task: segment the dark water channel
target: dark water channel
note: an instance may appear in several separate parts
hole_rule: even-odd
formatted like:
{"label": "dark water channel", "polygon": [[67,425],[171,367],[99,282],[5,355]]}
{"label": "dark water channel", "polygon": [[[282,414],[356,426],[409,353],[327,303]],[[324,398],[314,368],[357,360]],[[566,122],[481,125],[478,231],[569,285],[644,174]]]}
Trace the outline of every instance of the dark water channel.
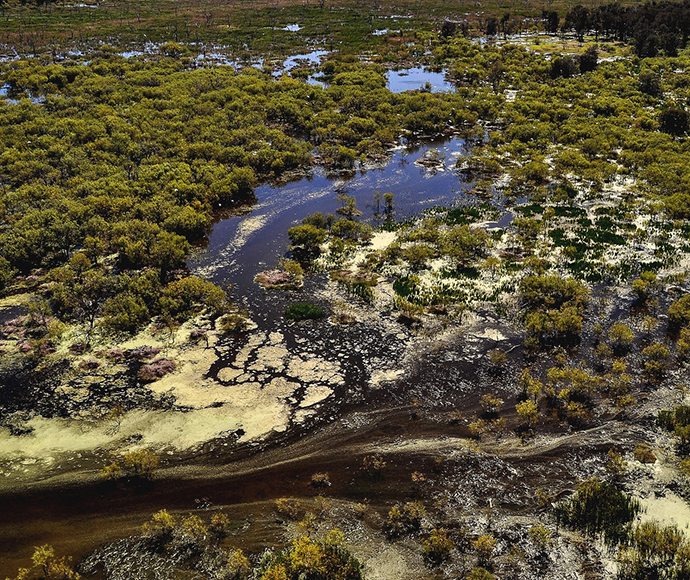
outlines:
{"label": "dark water channel", "polygon": [[[357,198],[357,207],[365,214],[359,219],[375,227],[383,222],[383,217],[375,213],[374,192],[394,193],[394,218],[398,220],[421,214],[425,209],[437,206],[449,206],[460,203],[467,198],[466,192],[471,186],[460,179],[454,167],[458,158],[467,154],[466,144],[460,137],[395,150],[390,160],[378,166],[356,171],[348,175],[330,175],[318,168],[311,175],[284,185],[263,185],[256,189],[257,203],[215,224],[209,237],[207,246],[190,259],[189,266],[196,273],[221,285],[232,284],[232,298],[258,315],[257,323],[269,329],[276,315],[273,297],[285,293],[265,291],[252,281],[257,273],[277,266],[279,259],[286,254],[288,243],[287,230],[294,225],[299,225],[304,217],[315,212],[334,213],[340,205],[336,197],[340,191]],[[414,162],[432,151],[443,161],[440,167],[430,170]],[[310,293],[311,281],[307,280],[300,294],[306,299]]]}

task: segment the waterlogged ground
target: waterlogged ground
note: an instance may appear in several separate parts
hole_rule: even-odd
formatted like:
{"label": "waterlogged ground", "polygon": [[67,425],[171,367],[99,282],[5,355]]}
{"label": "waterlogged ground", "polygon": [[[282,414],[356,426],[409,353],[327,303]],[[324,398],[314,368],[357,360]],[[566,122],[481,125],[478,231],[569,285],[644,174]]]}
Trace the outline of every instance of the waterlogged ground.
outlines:
{"label": "waterlogged ground", "polygon": [[[670,233],[643,198],[627,206],[637,185],[632,178],[614,177],[595,192],[569,174],[579,193],[565,205],[526,197],[505,201],[501,188],[510,186],[510,175],[493,175],[479,183],[456,169],[472,151],[462,138],[456,137],[412,147],[398,147],[381,163],[338,176],[319,169],[293,176],[292,181],[258,187],[254,204],[222,217],[188,264],[193,272],[228,288],[236,306],[247,310],[248,328],[224,336],[213,321],[201,316],[174,330],[153,326],[123,342],[99,335],[88,353],[76,354],[59,347],[70,363],[40,384],[16,382],[13,417],[0,432],[0,497],[9,499],[0,519],[0,578],[28,564],[34,544],[51,543],[62,553],[85,559],[83,573],[108,568],[113,578],[176,577],[171,562],[150,557],[136,540],[142,523],[159,509],[198,514],[206,521],[219,510],[231,516],[233,531],[225,545],[256,555],[305,532],[304,514],[315,514],[310,533],[317,535],[337,525],[356,555],[365,561],[368,579],[438,578],[422,560],[419,538],[388,541],[381,528],[392,504],[417,499],[427,507],[420,534],[442,526],[450,530],[458,547],[443,574],[461,577],[474,562],[468,539],[491,533],[497,540],[495,571],[499,576],[533,578],[613,577],[615,553],[553,526],[548,517],[551,502],[569,496],[582,479],[608,476],[609,450],[619,451],[629,465],[620,485],[642,502],[641,521],[657,521],[690,531],[690,516],[672,437],[654,426],[657,411],[688,402],[685,365],[673,366],[659,385],[645,384],[640,349],[653,340],[664,340],[668,302],[690,264],[690,253],[678,231]],[[274,268],[288,252],[287,230],[313,212],[335,213],[340,193],[356,198],[364,222],[376,228],[387,219],[374,194],[394,193],[393,219],[414,228],[425,209],[485,205],[470,222],[497,236],[488,255],[514,264],[523,260],[516,250],[528,243],[562,277],[573,275],[565,241],[577,239],[579,227],[614,234],[615,242],[585,251],[593,296],[579,345],[537,355],[526,351],[515,291],[521,267],[493,272],[483,265],[471,276],[447,276],[455,266],[441,255],[416,271],[418,299],[437,290],[464,291],[471,311],[428,311],[410,325],[399,321],[392,279],[410,274],[408,263],[383,269],[371,304],[365,303],[328,278],[329,255],[322,256],[299,290],[266,290],[253,281],[258,272]],[[589,369],[601,364],[595,352],[594,323],[624,320],[636,332],[635,353],[625,358],[639,399],[629,411],[615,408],[611,399],[598,400],[587,425],[574,426],[554,416],[541,417],[532,437],[520,432],[514,407],[519,370],[528,366],[543,377],[547,368],[576,364]],[[127,451],[150,448],[162,456],[161,471],[149,486],[104,484],[99,470]],[[652,312],[659,326],[645,331],[626,277],[643,263],[652,264],[663,252],[659,301]],[[287,73],[319,83],[314,71],[328,52],[316,51],[281,60],[238,63],[212,51],[199,58],[213,64],[271,66],[276,76]],[[415,68],[387,73],[389,90],[452,90],[444,75]],[[504,399],[503,426],[477,436],[469,425],[484,412],[479,397],[487,392]],[[359,247],[341,266],[355,268],[371,252],[384,250],[406,231],[376,230],[370,244]],[[284,318],[285,307],[299,301],[315,302],[327,312],[325,320],[294,323]],[[137,378],[141,365],[159,357],[174,364],[173,371],[153,383]],[[27,314],[28,294],[0,301],[0,324]],[[541,217],[545,227],[527,243],[511,222],[516,217]],[[539,551],[528,533],[537,523],[546,523],[554,536],[548,554]],[[638,462],[632,451],[642,442],[651,444],[658,455],[653,463]],[[363,468],[364,458],[377,454],[387,465],[375,478]],[[296,513],[287,518],[275,504],[278,497],[298,497]],[[84,329],[70,328],[60,344],[67,345],[83,338]],[[329,486],[317,489],[310,484],[314,473],[329,473]],[[493,348],[507,354],[500,370],[490,361]],[[143,347],[157,351],[141,360],[133,358]],[[518,99],[517,91],[506,90],[506,101]],[[146,58],[146,49],[123,55]],[[527,35],[512,41],[533,42]],[[337,324],[338,314],[351,322]],[[547,224],[546,209],[555,211]],[[39,413],[30,406],[40,399]],[[298,23],[283,32],[299,31]]]}
{"label": "waterlogged ground", "polygon": [[[348,175],[332,176],[320,169],[284,185],[263,185],[255,190],[257,203],[238,215],[222,220],[213,227],[207,246],[191,259],[189,265],[194,271],[219,284],[231,283],[237,300],[247,300],[246,305],[251,308],[272,300],[272,296],[259,291],[253,280],[256,273],[276,266],[279,259],[286,255],[288,243],[287,230],[294,225],[299,225],[304,217],[315,212],[334,213],[341,205],[337,198],[339,192],[357,198],[357,206],[364,214],[361,219],[375,227],[383,223],[383,200],[376,207],[374,193],[394,192],[394,219],[399,220],[419,215],[426,209],[438,206],[449,206],[468,199],[466,193],[472,186],[460,179],[455,169],[456,161],[467,154],[468,148],[463,138],[455,138],[413,147],[400,147],[393,151],[391,158],[378,165],[355,171]],[[437,167],[429,169],[414,162],[428,156],[431,151],[440,161]],[[259,321],[264,313],[259,311]]]}
{"label": "waterlogged ground", "polygon": [[[394,151],[390,162],[353,173],[348,178],[328,176],[321,171],[287,184],[257,188],[257,203],[214,225],[207,247],[199,251],[190,264],[195,272],[223,285],[231,284],[233,298],[250,312],[251,330],[229,337],[221,337],[210,322],[199,318],[170,333],[151,329],[115,346],[125,354],[143,346],[156,349],[156,356],[175,362],[175,371],[151,384],[137,382],[132,362],[108,359],[109,338],[99,337],[89,352],[75,356],[50,393],[41,392],[51,410],[38,416],[18,402],[13,422],[25,436],[15,437],[10,430],[1,430],[0,465],[7,481],[26,481],[104,462],[108,452],[149,446],[174,452],[192,449],[215,438],[225,447],[306,426],[317,420],[331,420],[349,405],[363,402],[369,391],[404,374],[404,360],[411,357],[415,335],[389,315],[380,315],[325,282],[325,273],[309,276],[302,290],[287,292],[266,291],[253,281],[257,272],[274,267],[287,250],[286,230],[314,211],[336,211],[338,191],[356,197],[366,220],[375,226],[382,219],[373,206],[373,191],[395,191],[395,218],[411,217],[432,206],[451,205],[465,198],[466,185],[459,180],[453,165],[465,152],[464,140],[454,139]],[[339,326],[327,322],[295,324],[284,319],[284,309],[290,303],[307,299],[320,303],[330,314],[339,301],[355,314],[358,324]],[[22,297],[17,295],[3,304],[7,321],[22,312]],[[377,233],[369,249],[383,248],[393,240],[393,233]],[[441,161],[431,170],[414,163],[432,151]],[[61,348],[80,338],[81,329],[74,328],[63,337]],[[203,341],[191,341],[190,336],[195,329],[206,333]],[[107,409],[124,406],[115,417]]]}

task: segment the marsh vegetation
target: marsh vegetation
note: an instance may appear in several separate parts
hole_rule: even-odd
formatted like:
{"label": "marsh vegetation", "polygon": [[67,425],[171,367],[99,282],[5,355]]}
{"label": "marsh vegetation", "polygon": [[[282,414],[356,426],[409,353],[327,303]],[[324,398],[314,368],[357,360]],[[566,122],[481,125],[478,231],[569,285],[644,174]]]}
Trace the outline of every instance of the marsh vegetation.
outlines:
{"label": "marsh vegetation", "polygon": [[254,5],[140,3],[121,5],[13,4],[3,3],[0,39],[10,56],[0,62],[0,465],[5,505],[0,534],[1,573],[18,578],[414,578],[532,578],[545,577],[686,578],[689,572],[690,414],[687,387],[690,346],[690,195],[688,10],[686,3],[585,7],[470,8],[433,2],[364,8],[351,2]]}

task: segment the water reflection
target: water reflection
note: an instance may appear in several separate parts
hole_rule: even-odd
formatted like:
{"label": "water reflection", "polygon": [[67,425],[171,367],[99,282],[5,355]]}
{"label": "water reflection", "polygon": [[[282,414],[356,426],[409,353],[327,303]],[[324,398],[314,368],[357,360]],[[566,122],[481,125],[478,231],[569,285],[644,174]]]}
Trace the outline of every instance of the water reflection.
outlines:
{"label": "water reflection", "polygon": [[394,71],[390,71],[386,74],[387,82],[387,88],[394,93],[398,93],[410,90],[418,90],[424,88],[427,83],[429,83],[430,92],[453,92],[455,89],[454,85],[446,81],[445,76],[445,72],[435,72],[429,71],[421,67],[416,67]]}
{"label": "water reflection", "polygon": [[[424,209],[440,205],[450,205],[462,198],[469,186],[460,181],[454,169],[457,158],[467,153],[464,140],[456,138],[396,150],[389,162],[345,175],[329,175],[320,169],[297,181],[278,186],[264,185],[256,189],[257,203],[245,214],[232,216],[217,223],[210,234],[207,247],[191,259],[189,265],[197,273],[219,284],[232,283],[238,296],[246,296],[257,292],[253,280],[256,273],[274,266],[285,253],[288,243],[287,230],[313,212],[334,213],[339,206],[336,193],[343,192],[357,199],[358,208],[365,213],[361,219],[375,226],[381,221],[374,208],[374,192],[394,193],[395,215],[397,219],[420,214]],[[414,162],[430,153],[441,162],[437,168],[427,169]],[[253,309],[257,307],[260,297],[251,299]]]}

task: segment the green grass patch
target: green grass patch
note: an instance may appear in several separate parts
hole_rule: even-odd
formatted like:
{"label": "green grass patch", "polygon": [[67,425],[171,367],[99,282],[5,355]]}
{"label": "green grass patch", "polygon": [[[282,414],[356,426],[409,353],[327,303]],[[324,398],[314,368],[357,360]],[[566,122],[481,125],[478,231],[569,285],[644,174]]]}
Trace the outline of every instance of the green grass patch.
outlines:
{"label": "green grass patch", "polygon": [[323,318],[325,316],[325,312],[317,306],[311,303],[294,303],[286,308],[285,313],[285,317],[294,321],[300,321],[308,319],[314,320]]}
{"label": "green grass patch", "polygon": [[577,207],[567,206],[555,206],[554,209],[555,215],[558,217],[567,217],[572,218],[584,216],[586,215],[586,211],[582,209]]}
{"label": "green grass patch", "polygon": [[531,205],[526,205],[515,207],[514,210],[519,213],[526,217],[532,217],[533,215],[542,214],[544,210],[544,207],[538,204],[529,204]]}

